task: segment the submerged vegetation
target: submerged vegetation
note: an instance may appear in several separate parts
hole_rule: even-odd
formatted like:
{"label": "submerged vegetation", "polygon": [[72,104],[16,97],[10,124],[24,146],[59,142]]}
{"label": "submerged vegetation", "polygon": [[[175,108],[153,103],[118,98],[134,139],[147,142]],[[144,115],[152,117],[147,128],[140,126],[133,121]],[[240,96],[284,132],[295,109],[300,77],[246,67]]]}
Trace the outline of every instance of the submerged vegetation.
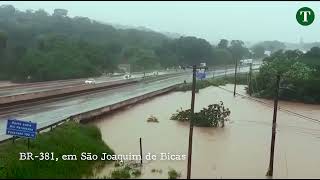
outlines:
{"label": "submerged vegetation", "polygon": [[150,171],[153,173],[158,173],[162,174],[162,169],[156,169],[154,168]]}
{"label": "submerged vegetation", "polygon": [[229,109],[224,107],[223,101],[219,103],[221,104],[212,104],[210,105],[206,108],[204,108],[199,112],[194,113],[193,119],[192,116],[191,109],[183,110],[177,110],[177,112],[172,115],[170,119],[173,120],[181,121],[183,122],[193,120],[193,124],[196,126],[203,127],[224,127],[225,123],[225,122],[229,120],[230,113],[231,113]]}
{"label": "submerged vegetation", "polygon": [[147,120],[147,122],[152,122],[159,123],[159,121],[155,116],[151,115]]}
{"label": "submerged vegetation", "polygon": [[168,179],[177,179],[181,177],[181,173],[180,173],[173,169],[170,169],[168,172]]}
{"label": "submerged vegetation", "polygon": [[113,170],[110,174],[109,180],[110,179],[127,179],[140,177],[142,173],[141,172],[141,167],[139,163],[133,162],[135,163],[126,163],[116,166],[116,169]]}

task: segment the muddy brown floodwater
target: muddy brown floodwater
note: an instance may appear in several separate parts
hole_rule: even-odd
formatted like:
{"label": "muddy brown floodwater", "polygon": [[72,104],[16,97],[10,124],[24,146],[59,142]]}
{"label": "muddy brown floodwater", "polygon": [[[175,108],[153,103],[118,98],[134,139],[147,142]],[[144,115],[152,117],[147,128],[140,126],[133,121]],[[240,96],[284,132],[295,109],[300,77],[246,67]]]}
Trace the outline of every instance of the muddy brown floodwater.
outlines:
{"label": "muddy brown floodwater", "polygon": [[[196,94],[195,110],[198,111],[207,105],[223,101],[226,107],[230,108],[231,112],[230,120],[224,128],[194,128],[192,166],[191,178],[264,178],[268,167],[271,136],[271,125],[273,113],[273,107],[239,96],[233,97],[232,93],[217,87],[207,87]],[[101,129],[103,140],[119,154],[139,154],[139,138],[142,138],[144,155],[148,153],[155,154],[166,153],[187,155],[188,143],[189,124],[170,120],[171,115],[181,108],[185,109],[190,108],[191,92],[174,92],[152,99],[107,116],[92,122]],[[320,178],[320,172],[320,123],[314,120],[299,117],[284,110],[288,110],[316,119],[320,119],[320,105],[308,105],[300,103],[278,102],[281,109],[278,113],[274,168],[274,178]],[[181,178],[186,178],[187,160],[176,161],[160,160],[158,155],[157,160],[145,162],[141,178],[168,178],[168,168],[173,168],[182,174]],[[111,168],[110,164],[100,172],[99,176],[109,175]],[[159,123],[148,123],[147,119],[151,114],[159,119]],[[162,169],[163,173],[151,173],[152,168]],[[244,86],[238,86],[239,93],[244,94]],[[233,90],[233,85],[227,85],[222,88]],[[272,101],[264,100],[262,101],[272,105]]]}

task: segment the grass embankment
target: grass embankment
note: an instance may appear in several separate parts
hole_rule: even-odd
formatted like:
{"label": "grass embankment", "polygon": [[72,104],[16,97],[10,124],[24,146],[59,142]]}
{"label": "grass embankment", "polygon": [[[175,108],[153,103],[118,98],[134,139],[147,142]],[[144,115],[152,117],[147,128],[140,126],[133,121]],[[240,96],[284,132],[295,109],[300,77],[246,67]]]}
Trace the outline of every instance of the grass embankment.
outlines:
{"label": "grass embankment", "polygon": [[[203,80],[197,80],[196,83],[196,92],[198,92],[200,88],[201,89],[211,86],[223,86],[227,84],[233,84],[234,82],[234,76],[225,76],[227,77],[210,78]],[[237,84],[243,85],[247,85],[247,74],[238,74],[237,77]],[[192,90],[192,83],[181,84],[177,89],[176,87],[176,91],[187,91]]]}
{"label": "grass embankment", "polygon": [[[80,160],[80,153],[85,152],[96,154],[100,157],[102,153],[114,154],[113,150],[108,147],[102,140],[100,131],[97,127],[90,125],[85,125],[69,121],[49,132],[38,134],[35,140],[30,140],[30,149],[28,150],[26,139],[17,139],[14,144],[10,141],[0,145],[0,178],[21,178],[25,179],[32,178],[76,178],[89,177],[93,175],[93,169],[102,167],[108,161],[99,161],[100,158],[96,161],[92,161]],[[54,152],[54,158],[58,157],[59,161],[45,160],[41,161],[37,159],[30,161],[19,161],[19,152],[31,152],[35,155],[39,155],[42,152]],[[65,161],[61,159],[62,155],[68,155],[73,154],[77,155],[77,160],[71,161]]]}

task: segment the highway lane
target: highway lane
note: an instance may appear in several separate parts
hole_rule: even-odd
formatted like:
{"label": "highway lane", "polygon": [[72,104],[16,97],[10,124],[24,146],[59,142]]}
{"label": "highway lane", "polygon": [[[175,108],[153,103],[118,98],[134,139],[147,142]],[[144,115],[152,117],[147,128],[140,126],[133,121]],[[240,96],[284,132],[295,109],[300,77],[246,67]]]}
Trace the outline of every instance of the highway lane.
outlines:
{"label": "highway lane", "polygon": [[[54,102],[50,102],[42,104],[34,105],[18,109],[15,112],[1,115],[0,120],[0,140],[8,138],[9,136],[5,135],[6,120],[11,117],[27,121],[38,122],[38,128],[40,128],[69,117],[77,114],[99,108],[145,94],[151,92],[171,86],[177,84],[181,83],[185,80],[190,83],[192,79],[191,70],[189,74],[179,75],[179,76],[147,83],[141,82],[121,87],[117,87],[99,92],[83,95],[81,96],[63,99]],[[215,77],[224,75],[225,71],[219,70],[215,70]],[[249,68],[241,68],[241,72],[248,72]],[[235,70],[229,69],[227,74],[233,74]],[[213,74],[212,72],[208,72],[208,77]]]}
{"label": "highway lane", "polygon": [[[87,79],[76,79],[78,80],[73,80],[61,82],[51,82],[38,84],[34,84],[29,86],[22,86],[1,88],[0,91],[0,97],[3,96],[8,96],[21,94],[37,92],[52,90],[57,89],[72,87],[85,84],[84,81]],[[118,76],[114,77],[102,77],[94,78],[97,84],[106,82],[110,82],[123,80],[123,76]],[[143,73],[136,73],[138,74],[134,74],[132,78],[139,78],[143,77]],[[174,73],[172,72],[159,72],[159,75],[171,73]],[[150,76],[153,74],[151,73],[146,73],[146,76]]]}

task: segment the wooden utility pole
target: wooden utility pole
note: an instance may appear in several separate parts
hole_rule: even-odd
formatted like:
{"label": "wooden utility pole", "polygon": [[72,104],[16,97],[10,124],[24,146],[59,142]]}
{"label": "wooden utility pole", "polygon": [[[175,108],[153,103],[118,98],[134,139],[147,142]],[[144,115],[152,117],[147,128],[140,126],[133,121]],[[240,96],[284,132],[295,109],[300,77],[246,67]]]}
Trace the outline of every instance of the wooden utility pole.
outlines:
{"label": "wooden utility pole", "polygon": [[212,78],[214,78],[215,71],[215,67],[213,65],[213,74]]}
{"label": "wooden utility pole", "polygon": [[194,111],[195,96],[196,78],[196,65],[193,65],[193,73],[192,90],[191,107],[191,117],[192,115],[190,122],[189,138],[188,153],[188,158],[187,175],[187,179],[190,179],[191,173],[191,168],[192,150],[192,145],[193,129]]}
{"label": "wooden utility pole", "polygon": [[270,157],[269,166],[268,170],[266,174],[266,176],[273,176],[273,171],[274,153],[275,144],[276,130],[276,121],[277,117],[278,103],[279,92],[280,80],[280,75],[277,75],[277,79],[275,91],[274,102],[274,111],[273,115],[272,132],[271,144]]}
{"label": "wooden utility pole", "polygon": [[237,58],[235,58],[235,70],[234,83],[234,96],[236,95],[236,91],[237,77],[237,67],[238,65]]}
{"label": "wooden utility pole", "polygon": [[227,66],[225,66],[225,71],[224,76],[226,79],[227,70]]}
{"label": "wooden utility pole", "polygon": [[252,93],[252,63],[250,63],[249,77],[249,82],[248,86],[249,90],[249,94],[251,97]]}
{"label": "wooden utility pole", "polygon": [[142,167],[143,162],[142,149],[142,140],[140,136],[140,154],[141,160],[140,161]]}

